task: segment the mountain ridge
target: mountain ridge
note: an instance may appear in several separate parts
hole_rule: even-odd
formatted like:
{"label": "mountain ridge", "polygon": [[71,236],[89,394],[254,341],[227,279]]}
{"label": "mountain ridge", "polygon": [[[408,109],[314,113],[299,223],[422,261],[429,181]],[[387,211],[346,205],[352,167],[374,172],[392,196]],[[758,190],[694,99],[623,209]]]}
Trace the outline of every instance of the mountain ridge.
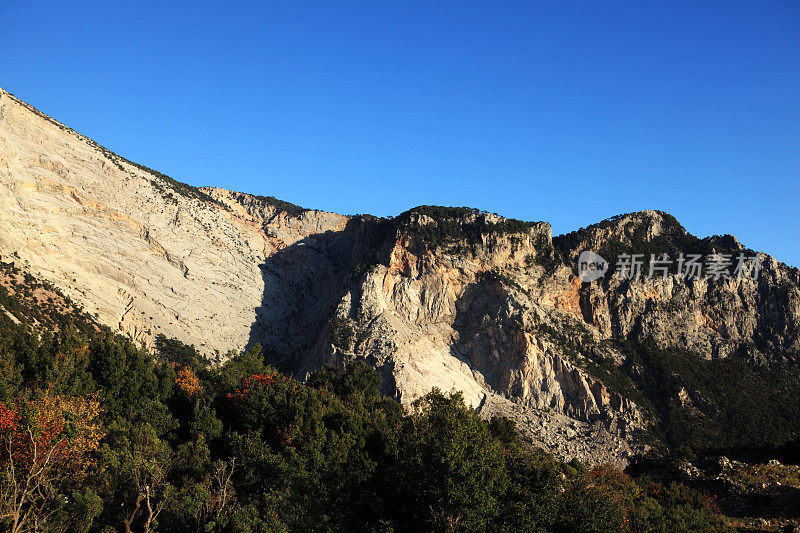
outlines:
{"label": "mountain ridge", "polygon": [[[0,87],[0,94],[6,95],[35,114],[93,146],[113,160],[120,160],[172,183],[180,190],[193,190],[206,201],[216,202],[207,191],[216,189],[225,190],[215,186],[192,185],[175,179],[140,163],[134,162],[103,146],[43,112],[34,106],[18,98],[13,94]],[[413,213],[433,208],[442,211],[472,212],[476,214],[496,216],[510,221],[528,224],[533,222],[503,216],[497,213],[483,210],[473,207],[458,207],[422,204],[410,208],[396,216],[379,217],[368,213],[342,216],[364,216],[389,219],[402,218]],[[644,209],[610,216],[588,226],[553,236],[551,238],[561,238],[615,222],[626,217],[654,213],[667,217],[685,233],[689,233],[677,220],[674,216],[667,212],[655,209]],[[314,208],[309,208],[281,200],[273,196],[265,196],[239,191],[229,190],[230,193],[237,195],[248,195],[274,205],[288,214],[295,214],[310,211],[336,214],[332,211],[327,211]],[[702,239],[707,239],[731,237],[736,240],[735,236],[729,234],[709,235]],[[785,266],[793,267],[782,262]]]}
{"label": "mountain ridge", "polygon": [[[470,208],[419,206],[393,217],[349,216],[308,209],[275,199],[211,187],[192,187],[121,157],[0,90],[0,224],[0,255],[49,281],[105,324],[153,350],[159,334],[179,339],[218,361],[229,352],[261,344],[269,361],[301,378],[326,365],[341,369],[355,359],[365,360],[382,374],[385,390],[407,406],[433,387],[463,391],[465,400],[487,417],[498,414],[514,417],[531,441],[562,456],[621,463],[654,444],[641,436],[664,422],[666,413],[641,377],[661,361],[659,354],[639,351],[653,341],[661,349],[690,352],[707,361],[732,359],[769,365],[800,361],[800,274],[766,254],[759,279],[685,280],[671,274],[663,279],[619,280],[609,277],[583,284],[576,274],[577,253],[590,248],[611,259],[621,253],[750,253],[732,236],[693,237],[668,213],[649,210],[620,215],[554,238],[548,222],[525,222]],[[721,408],[680,379],[665,394],[712,427]]]}

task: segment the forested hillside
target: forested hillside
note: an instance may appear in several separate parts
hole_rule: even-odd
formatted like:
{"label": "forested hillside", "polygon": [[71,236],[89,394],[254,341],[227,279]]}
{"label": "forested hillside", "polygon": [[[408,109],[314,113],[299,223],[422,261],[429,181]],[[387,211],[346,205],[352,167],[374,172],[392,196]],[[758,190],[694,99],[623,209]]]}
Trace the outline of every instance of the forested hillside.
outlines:
{"label": "forested hillside", "polygon": [[[228,352],[261,346],[265,362],[301,381],[329,366],[342,371],[354,361],[365,361],[381,376],[381,391],[407,408],[434,388],[462,391],[465,404],[477,409],[480,417],[508,416],[532,443],[566,461],[575,458],[593,464],[628,465],[633,457],[650,449],[693,454],[755,446],[778,446],[800,435],[800,271],[746,247],[731,236],[695,237],[664,211],[642,211],[616,216],[563,236],[553,236],[549,223],[514,220],[473,208],[418,206],[394,217],[348,216],[308,209],[273,198],[211,187],[196,188],[124,158],[0,89],[0,254],[7,263],[0,283],[7,291],[0,314],[13,322],[29,321],[41,333],[62,331],[57,316],[79,303],[87,312],[73,313],[73,326],[86,335],[95,335],[99,323],[155,354],[160,335],[194,346],[201,355],[219,364]],[[612,268],[604,277],[585,283],[578,274],[578,257],[587,250],[603,255]],[[640,253],[641,276],[616,276],[621,259]],[[705,275],[685,276],[679,259],[700,254]],[[673,259],[663,275],[649,276],[649,255]],[[38,288],[26,286],[34,274],[42,279]],[[727,256],[726,272],[717,253]]]}
{"label": "forested hillside", "polygon": [[[394,217],[348,216],[308,209],[267,197],[211,187],[196,188],[123,158],[0,89],[0,473],[0,530],[37,531],[712,531],[734,526],[774,532],[800,518],[800,470],[797,453],[800,416],[800,270],[748,249],[731,236],[694,237],[666,212],[649,210],[621,215],[555,238],[548,222],[525,222],[470,208],[419,206]],[[589,282],[580,277],[579,256],[592,249],[613,265],[607,276]],[[662,274],[613,272],[636,254],[642,262],[669,255],[676,262]],[[685,254],[706,255],[704,275],[685,275]]]}
{"label": "forested hillside", "polygon": [[645,477],[633,478],[613,468],[588,468],[575,461],[565,464],[521,441],[509,419],[485,421],[464,405],[461,395],[430,391],[406,414],[398,403],[380,394],[380,376],[365,363],[354,361],[342,375],[324,368],[303,385],[265,365],[258,348],[231,355],[222,366],[212,367],[194,348],[160,336],[156,356],[142,350],[123,337],[93,323],[75,307],[53,307],[49,300],[20,300],[16,295],[38,292],[41,284],[30,276],[13,292],[1,286],[4,307],[16,313],[0,315],[0,488],[0,526],[7,531],[566,531],[723,531],[727,529],[713,499],[677,483],[657,483]]}

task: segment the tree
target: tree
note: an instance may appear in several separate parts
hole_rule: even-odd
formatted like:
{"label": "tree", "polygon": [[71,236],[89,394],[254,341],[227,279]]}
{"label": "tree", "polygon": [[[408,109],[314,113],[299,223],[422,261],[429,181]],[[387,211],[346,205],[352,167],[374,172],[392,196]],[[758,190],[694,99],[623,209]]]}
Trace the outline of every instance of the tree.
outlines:
{"label": "tree", "polygon": [[[0,518],[7,522],[10,532],[36,531],[45,526],[55,530],[57,522],[63,522],[69,518],[61,514],[66,500],[64,495],[69,489],[78,487],[96,465],[94,455],[104,434],[100,422],[100,408],[98,398],[62,397],[49,390],[34,395],[26,402],[19,396],[10,408],[0,403],[0,442],[2,446],[2,477],[0,481]],[[91,505],[92,512],[96,511],[96,505]]]}
{"label": "tree", "polygon": [[503,451],[498,441],[490,435],[487,424],[465,405],[461,393],[445,395],[435,389],[414,403],[414,413],[405,419],[400,435],[398,465],[395,479],[402,511],[397,520],[411,529],[429,528],[435,531],[479,530],[486,529],[488,522],[499,513],[499,500],[507,488],[508,480]]}
{"label": "tree", "polygon": [[165,496],[171,489],[168,479],[172,464],[172,451],[167,443],[160,439],[151,425],[139,422],[131,424],[121,424],[112,431],[110,438],[102,448],[103,462],[108,465],[107,480],[109,484],[106,488],[109,499],[115,498],[120,500],[121,521],[127,533],[131,533],[134,523],[141,522],[143,532],[151,532],[166,502]]}

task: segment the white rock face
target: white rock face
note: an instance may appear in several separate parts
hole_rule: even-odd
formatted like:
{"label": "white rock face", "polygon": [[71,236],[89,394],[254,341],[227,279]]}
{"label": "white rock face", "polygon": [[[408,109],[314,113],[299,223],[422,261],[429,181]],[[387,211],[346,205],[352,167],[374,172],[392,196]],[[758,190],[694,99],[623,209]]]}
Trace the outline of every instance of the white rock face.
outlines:
{"label": "white rock face", "polygon": [[[569,264],[583,250],[602,250],[605,245],[663,242],[685,243],[692,239],[666,214],[648,211],[619,217],[554,240],[547,223],[525,224],[470,210],[427,208],[388,219],[311,211],[270,199],[214,188],[192,188],[121,158],[0,90],[0,254],[50,281],[104,323],[149,347],[159,333],[194,345],[210,357],[261,342],[271,363],[302,377],[328,363],[339,368],[360,357],[382,372],[385,389],[407,406],[433,388],[457,391],[484,416],[504,414],[515,419],[533,442],[563,457],[622,464],[639,446],[635,437],[649,421],[634,402],[583,370],[591,358],[617,370],[630,363],[614,342],[621,340],[655,340],[659,345],[692,350],[709,358],[735,355],[770,361],[800,358],[800,273],[767,257],[759,281],[688,282],[673,278],[626,283],[606,279],[583,285]],[[717,239],[705,242],[709,246],[741,246]]]}
{"label": "white rock face", "polygon": [[[0,89],[0,255],[6,259],[14,254],[20,262],[61,288],[105,324],[114,327],[148,346],[159,332],[195,345],[207,353],[241,348],[249,343],[251,327],[265,292],[261,266],[267,256],[313,232],[342,229],[347,218],[330,213],[306,212],[299,218],[290,218],[267,205],[258,209],[238,203],[253,198],[220,190],[209,190],[220,203],[208,201],[198,194],[182,195],[165,178],[142,169],[98,147],[94,142],[42,115]],[[266,233],[262,227],[266,220],[272,232]]]}
{"label": "white rock face", "polygon": [[[119,157],[0,90],[0,257],[13,259],[59,287],[103,323],[150,347],[158,334],[175,337],[211,355],[261,342],[276,364],[302,375],[324,364],[343,365],[354,357],[366,357],[383,372],[387,387],[406,405],[434,388],[462,391],[468,403],[495,413],[501,406],[515,405],[590,419],[602,410],[590,389],[591,382],[531,327],[530,316],[549,314],[566,303],[560,294],[574,288],[566,270],[545,287],[540,273],[526,264],[536,252],[535,240],[550,239],[550,226],[542,223],[521,236],[505,235],[500,241],[482,243],[478,255],[429,253],[419,249],[413,234],[399,233],[391,222],[300,209],[269,199],[213,188],[193,189]],[[536,299],[498,287],[482,294],[481,276],[496,268],[519,271],[524,285],[536,289]],[[330,323],[335,314],[352,321],[354,336],[345,347],[333,346]],[[423,226],[433,220],[415,215],[413,225]],[[534,314],[522,307],[536,301]],[[491,224],[504,219],[483,215]]]}
{"label": "white rock face", "polygon": [[[538,223],[523,231],[484,235],[472,249],[449,252],[445,247],[428,247],[420,236],[433,221],[412,217],[410,224],[388,234],[383,258],[346,291],[337,308],[340,331],[344,323],[354,334],[343,338],[332,325],[324,339],[337,341],[318,345],[324,361],[337,365],[359,356],[383,371],[385,383],[393,384],[395,394],[406,406],[432,388],[462,392],[465,400],[487,418],[500,413],[513,418],[534,443],[562,456],[622,464],[633,451],[633,433],[645,426],[645,417],[631,401],[611,391],[576,366],[553,335],[576,335],[576,346],[598,342],[590,328],[583,327],[579,300],[580,281],[564,266],[549,274],[540,263],[540,255],[551,246],[549,224]],[[486,216],[488,223],[500,221]],[[471,224],[468,216],[461,222]]]}

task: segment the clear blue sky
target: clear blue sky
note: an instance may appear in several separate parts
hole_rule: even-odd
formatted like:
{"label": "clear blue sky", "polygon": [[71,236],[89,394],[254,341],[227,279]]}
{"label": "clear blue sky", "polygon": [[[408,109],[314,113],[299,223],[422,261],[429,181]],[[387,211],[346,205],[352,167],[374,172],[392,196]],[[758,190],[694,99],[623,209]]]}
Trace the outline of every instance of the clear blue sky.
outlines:
{"label": "clear blue sky", "polygon": [[276,197],[308,207],[347,213],[396,214],[418,204],[467,205],[518,218],[552,222],[555,234],[569,231],[619,213],[651,208],[669,211],[697,236],[731,232],[747,244],[800,267],[800,2],[795,0],[518,2],[491,1],[425,2],[147,2],[73,2],[3,0],[0,6],[0,86],[122,155],[195,185],[212,185]]}

